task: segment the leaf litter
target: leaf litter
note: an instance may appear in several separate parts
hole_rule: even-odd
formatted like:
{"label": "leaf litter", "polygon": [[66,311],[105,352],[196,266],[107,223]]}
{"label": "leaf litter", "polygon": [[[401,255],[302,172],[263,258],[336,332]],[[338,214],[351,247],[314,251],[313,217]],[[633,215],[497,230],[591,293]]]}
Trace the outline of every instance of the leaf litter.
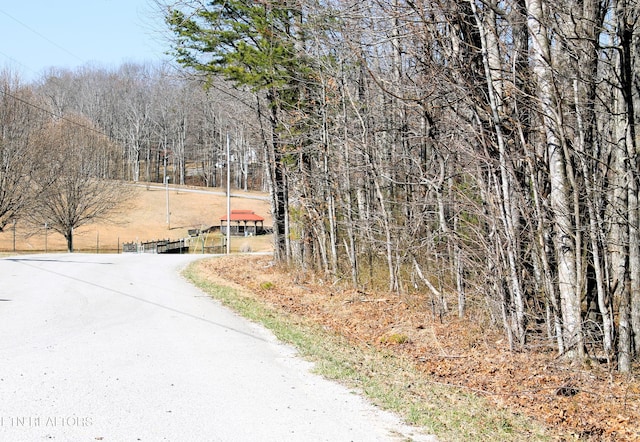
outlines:
{"label": "leaf litter", "polygon": [[299,315],[357,343],[371,345],[410,359],[425,376],[425,381],[456,387],[486,398],[499,407],[533,418],[552,430],[562,440],[569,438],[604,441],[640,441],[640,381],[637,377],[618,374],[604,364],[585,364],[578,366],[558,357],[556,353],[542,346],[521,352],[509,352],[500,330],[472,317],[463,319],[455,317],[434,318],[429,306],[403,294],[381,293],[370,294],[329,284],[317,278],[274,265],[269,256],[233,256],[205,261],[202,266],[206,271],[249,291],[262,300],[288,313]]}

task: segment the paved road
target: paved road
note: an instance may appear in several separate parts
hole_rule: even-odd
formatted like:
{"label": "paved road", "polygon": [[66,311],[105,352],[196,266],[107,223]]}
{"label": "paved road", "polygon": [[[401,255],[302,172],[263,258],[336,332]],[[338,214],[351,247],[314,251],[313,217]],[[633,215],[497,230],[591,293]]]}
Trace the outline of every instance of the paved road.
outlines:
{"label": "paved road", "polygon": [[309,364],[297,358],[291,349],[278,343],[267,331],[236,316],[179,277],[178,270],[199,255],[100,255],[62,254],[0,258],[0,441],[227,441],[368,441],[431,440],[402,425],[394,416],[377,410],[346,389],[309,373]]}
{"label": "paved road", "polygon": [[[191,193],[208,194],[220,196],[226,196],[226,191],[213,190],[213,188],[197,188],[181,186],[171,186],[167,187],[169,191],[178,191],[184,193]],[[269,196],[258,195],[244,192],[236,193],[231,192],[231,197],[237,198],[252,199],[266,201],[270,200]],[[163,185],[157,184],[132,184],[132,186],[139,187],[143,187],[149,189],[164,190],[167,188]]]}

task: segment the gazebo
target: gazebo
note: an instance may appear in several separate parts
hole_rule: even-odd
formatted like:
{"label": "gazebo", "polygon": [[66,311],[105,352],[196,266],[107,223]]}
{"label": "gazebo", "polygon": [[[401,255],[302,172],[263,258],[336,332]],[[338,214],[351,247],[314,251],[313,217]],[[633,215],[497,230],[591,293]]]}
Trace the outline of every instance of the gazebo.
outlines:
{"label": "gazebo", "polygon": [[220,230],[222,233],[226,233],[227,226],[230,226],[230,234],[237,236],[246,236],[264,234],[264,218],[257,215],[251,210],[231,210],[229,223],[226,215],[220,218]]}

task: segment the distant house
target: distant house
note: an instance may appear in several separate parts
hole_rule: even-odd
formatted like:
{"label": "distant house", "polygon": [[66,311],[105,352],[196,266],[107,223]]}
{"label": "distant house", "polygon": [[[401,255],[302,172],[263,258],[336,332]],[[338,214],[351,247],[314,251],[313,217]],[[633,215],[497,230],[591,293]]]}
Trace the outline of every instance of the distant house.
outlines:
{"label": "distant house", "polygon": [[227,226],[230,226],[230,231],[231,235],[240,236],[247,236],[265,234],[264,223],[264,218],[257,215],[251,210],[231,210],[230,218],[230,222],[228,221],[227,214],[220,218],[220,230],[223,234],[227,232]]}

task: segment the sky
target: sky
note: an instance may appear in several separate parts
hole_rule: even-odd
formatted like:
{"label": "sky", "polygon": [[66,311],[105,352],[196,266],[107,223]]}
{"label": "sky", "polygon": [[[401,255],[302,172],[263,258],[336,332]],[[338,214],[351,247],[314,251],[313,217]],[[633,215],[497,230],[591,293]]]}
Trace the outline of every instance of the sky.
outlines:
{"label": "sky", "polygon": [[129,62],[155,62],[168,58],[164,53],[168,50],[168,45],[162,36],[163,26],[162,20],[153,12],[153,2],[148,0],[0,0],[0,68],[8,67],[20,73],[21,79],[28,81],[37,80],[50,67],[74,69],[86,65],[113,68]]}

